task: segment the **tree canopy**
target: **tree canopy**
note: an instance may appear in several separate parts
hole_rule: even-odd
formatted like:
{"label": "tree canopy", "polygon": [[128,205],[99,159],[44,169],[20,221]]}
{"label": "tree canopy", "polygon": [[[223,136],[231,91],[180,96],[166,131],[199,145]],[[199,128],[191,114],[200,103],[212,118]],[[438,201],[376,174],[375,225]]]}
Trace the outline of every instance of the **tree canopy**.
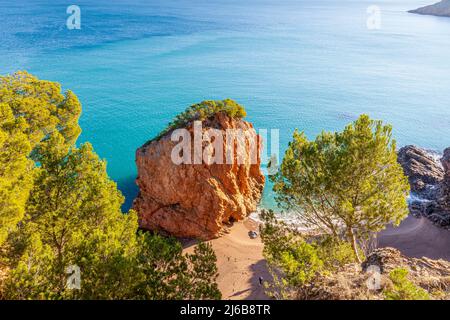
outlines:
{"label": "tree canopy", "polygon": [[357,120],[348,126],[341,132],[331,133],[323,132],[312,141],[308,140],[304,133],[295,132],[286,152],[278,173],[272,177],[277,202],[283,209],[296,212],[306,224],[338,238],[343,236],[351,242],[358,259],[357,241],[383,229],[389,222],[398,225],[408,214],[406,198],[409,192],[409,185],[401,167],[397,161],[396,144],[392,137],[392,128],[379,121],[371,120],[367,115],[363,115]]}
{"label": "tree canopy", "polygon": [[24,72],[20,72],[13,75],[0,78],[0,251],[0,268],[7,266],[7,275],[0,285],[0,297],[11,299],[213,299],[221,298],[216,282],[217,272],[215,255],[209,244],[199,244],[193,254],[184,254],[180,243],[176,240],[138,231],[138,220],[135,212],[122,213],[121,208],[124,198],[113,181],[107,175],[106,162],[99,158],[88,142],[77,147],[75,143],[80,131],[78,120],[81,109],[77,97],[69,91],[63,96],[59,84],[40,80]]}
{"label": "tree canopy", "polygon": [[24,207],[33,182],[33,176],[34,161],[38,159],[37,148],[41,142],[47,139],[54,132],[58,132],[63,136],[65,145],[73,145],[81,131],[78,121],[81,110],[81,106],[76,96],[70,90],[63,94],[60,85],[53,82],[41,80],[25,72],[18,72],[12,75],[0,76],[0,226],[0,245],[4,242],[7,236],[24,216]]}

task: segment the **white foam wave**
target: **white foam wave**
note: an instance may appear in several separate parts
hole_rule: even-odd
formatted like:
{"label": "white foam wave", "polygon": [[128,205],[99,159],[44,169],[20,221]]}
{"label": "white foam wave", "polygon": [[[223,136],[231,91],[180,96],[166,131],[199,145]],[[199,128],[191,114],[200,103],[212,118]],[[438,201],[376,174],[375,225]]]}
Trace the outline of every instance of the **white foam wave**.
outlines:
{"label": "white foam wave", "polygon": [[[290,226],[295,226],[295,228],[299,231],[307,231],[312,229],[313,228],[307,226],[303,220],[299,217],[298,213],[294,212],[275,212],[276,219],[283,222]],[[263,223],[263,222],[260,216],[261,212],[265,208],[258,208],[257,211],[253,212],[249,215],[249,218],[258,223]]]}

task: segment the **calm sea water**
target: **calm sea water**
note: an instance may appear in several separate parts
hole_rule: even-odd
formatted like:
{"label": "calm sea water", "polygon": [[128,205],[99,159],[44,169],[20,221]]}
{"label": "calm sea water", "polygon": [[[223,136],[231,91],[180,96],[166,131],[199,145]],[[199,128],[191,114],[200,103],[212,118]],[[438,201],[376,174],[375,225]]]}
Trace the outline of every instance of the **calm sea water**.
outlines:
{"label": "calm sea water", "polygon": [[[433,2],[425,0],[206,0],[54,1],[0,1],[0,73],[4,74],[25,69],[41,78],[57,81],[77,94],[83,105],[83,113],[80,121],[83,131],[80,141],[90,141],[102,158],[108,160],[108,171],[127,198],[126,209],[136,194],[134,154],[136,148],[163,129],[170,119],[191,104],[206,99],[234,98],[246,107],[249,119],[259,128],[280,128],[280,144],[283,151],[295,127],[304,130],[311,139],[322,130],[338,130],[363,112],[392,124],[399,144],[416,144],[439,151],[450,145],[450,19],[409,14],[405,11]],[[66,7],[76,3],[81,9],[81,30],[67,30],[66,25]],[[381,8],[381,30],[367,30],[367,7],[374,4]],[[262,206],[271,206],[273,201],[268,186]]]}

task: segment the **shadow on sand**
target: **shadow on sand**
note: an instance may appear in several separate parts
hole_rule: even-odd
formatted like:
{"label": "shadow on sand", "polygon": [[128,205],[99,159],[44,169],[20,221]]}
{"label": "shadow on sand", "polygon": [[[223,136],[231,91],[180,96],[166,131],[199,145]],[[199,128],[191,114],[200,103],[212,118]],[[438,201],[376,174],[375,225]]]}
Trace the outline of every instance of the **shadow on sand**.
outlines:
{"label": "shadow on sand", "polygon": [[252,273],[249,283],[249,288],[240,291],[235,293],[228,298],[234,298],[243,294],[247,294],[244,300],[266,300],[270,298],[264,293],[264,287],[260,283],[260,276],[263,281],[271,281],[271,276],[268,270],[266,260],[261,260],[249,266]]}

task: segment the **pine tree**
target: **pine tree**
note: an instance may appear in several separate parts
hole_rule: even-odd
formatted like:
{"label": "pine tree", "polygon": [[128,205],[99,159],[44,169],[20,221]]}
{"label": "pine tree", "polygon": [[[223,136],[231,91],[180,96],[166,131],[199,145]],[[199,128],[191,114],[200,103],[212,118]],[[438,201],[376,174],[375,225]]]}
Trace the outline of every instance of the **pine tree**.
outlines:
{"label": "pine tree", "polygon": [[389,223],[399,224],[408,214],[406,198],[409,192],[409,185],[401,167],[397,162],[396,145],[392,137],[392,127],[383,125],[381,121],[373,121],[366,115],[362,115],[359,119],[345,128],[343,132],[331,133],[322,132],[314,141],[309,141],[303,133],[295,132],[286,152],[278,173],[272,177],[276,199],[282,208],[295,212],[309,225],[339,238],[343,233],[352,246],[359,261],[358,241],[369,237],[371,233],[380,231]]}
{"label": "pine tree", "polygon": [[77,123],[81,110],[80,103],[74,94],[69,91],[64,96],[58,83],[40,80],[25,72],[18,72],[12,75],[0,77],[0,246],[5,241],[7,237],[15,228],[24,215],[25,205],[33,182],[34,162],[37,156],[36,149],[40,142],[46,139],[51,132],[60,132],[68,145],[73,144],[81,131]]}
{"label": "pine tree", "polygon": [[[36,179],[26,207],[27,214],[19,231],[25,248],[20,257],[17,268],[13,270],[8,291],[15,298],[122,298],[129,285],[120,282],[128,280],[121,273],[127,270],[127,263],[131,262],[136,253],[136,242],[137,219],[134,213],[124,215],[121,211],[123,197],[117,189],[116,184],[109,179],[106,172],[106,164],[98,158],[88,143],[78,148],[68,148],[61,133],[54,132],[47,140],[41,143],[38,149],[40,167],[36,169]],[[79,267],[83,285],[80,290],[71,290],[67,282],[67,269],[71,266]]]}

